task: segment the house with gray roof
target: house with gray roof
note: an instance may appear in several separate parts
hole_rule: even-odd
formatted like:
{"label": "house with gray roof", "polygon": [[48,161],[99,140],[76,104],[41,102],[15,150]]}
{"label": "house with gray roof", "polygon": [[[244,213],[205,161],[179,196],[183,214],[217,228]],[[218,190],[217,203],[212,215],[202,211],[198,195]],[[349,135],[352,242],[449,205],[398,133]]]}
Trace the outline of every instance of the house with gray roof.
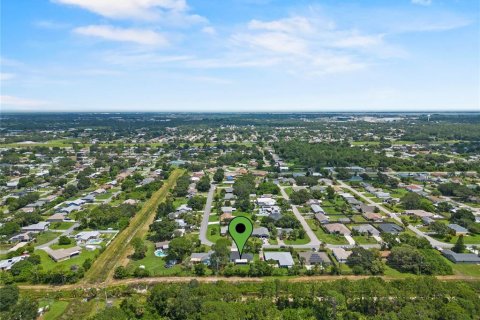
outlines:
{"label": "house with gray roof", "polygon": [[455,232],[455,235],[467,235],[469,233],[468,229],[465,228],[457,224],[448,224],[447,227]]}
{"label": "house with gray roof", "polygon": [[249,253],[243,253],[240,258],[240,255],[238,251],[232,251],[230,254],[230,259],[229,257],[230,262],[232,262],[236,264],[247,264],[253,261],[253,254]]}
{"label": "house with gray roof", "polygon": [[327,254],[324,252],[304,251],[306,252],[300,252],[298,253],[301,260],[303,260],[306,266],[321,265],[327,265],[331,264],[331,262]]}
{"label": "house with gray roof", "polygon": [[258,228],[254,228],[252,232],[252,237],[263,238],[269,238],[270,236],[269,230],[265,227],[260,227]]}
{"label": "house with gray roof", "polygon": [[272,260],[276,261],[278,266],[281,267],[285,267],[289,268],[293,266],[294,265],[294,261],[292,255],[288,252],[264,252],[264,260],[267,261]]}
{"label": "house with gray roof", "polygon": [[448,249],[444,249],[443,251],[442,249],[442,255],[443,255],[448,259],[454,263],[475,264],[480,264],[480,258],[478,255],[469,253],[457,253],[453,251]]}
{"label": "house with gray roof", "polygon": [[354,230],[361,234],[368,234],[374,236],[379,236],[380,234],[380,233],[376,228],[369,224],[362,224],[353,227],[352,230]]}
{"label": "house with gray roof", "polygon": [[403,231],[403,228],[393,223],[383,223],[378,225],[378,229],[382,232],[392,234],[397,234]]}

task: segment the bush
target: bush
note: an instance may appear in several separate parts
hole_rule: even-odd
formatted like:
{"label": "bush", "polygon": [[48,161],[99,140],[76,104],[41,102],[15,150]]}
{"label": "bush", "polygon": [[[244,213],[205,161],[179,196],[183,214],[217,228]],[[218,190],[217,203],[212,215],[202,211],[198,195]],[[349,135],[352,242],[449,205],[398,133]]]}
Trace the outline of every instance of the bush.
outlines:
{"label": "bush", "polygon": [[59,237],[58,243],[61,245],[67,245],[71,244],[72,240],[68,237],[63,235]]}

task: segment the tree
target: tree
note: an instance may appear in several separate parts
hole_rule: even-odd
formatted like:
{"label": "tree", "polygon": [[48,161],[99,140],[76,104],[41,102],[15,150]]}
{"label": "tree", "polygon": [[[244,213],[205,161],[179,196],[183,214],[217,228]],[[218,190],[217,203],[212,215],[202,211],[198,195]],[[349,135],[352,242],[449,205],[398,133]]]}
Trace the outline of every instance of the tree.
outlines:
{"label": "tree", "polygon": [[150,235],[149,233],[148,239],[155,242],[158,241],[164,241],[172,238],[173,232],[177,229],[177,225],[175,221],[171,220],[166,220],[165,218],[165,221],[157,221],[150,225]]}
{"label": "tree", "polygon": [[374,250],[368,250],[361,247],[354,247],[351,254],[347,259],[346,264],[353,269],[354,272],[358,274],[366,273],[377,274],[383,274],[384,268],[378,251]]}
{"label": "tree", "polygon": [[194,269],[194,271],[197,276],[201,276],[205,275],[206,271],[206,267],[205,264],[201,263],[197,263],[199,264],[195,264]]}
{"label": "tree", "polygon": [[84,190],[90,187],[91,186],[91,182],[89,178],[85,176],[83,176],[79,178],[77,184],[77,188],[80,190]]}
{"label": "tree", "polygon": [[58,241],[59,245],[68,245],[72,243],[70,242],[72,242],[70,238],[64,235],[60,236]]}
{"label": "tree", "polygon": [[230,254],[230,250],[229,248],[230,242],[228,239],[222,238],[216,241],[215,245],[212,246],[213,252],[210,259],[210,267],[215,271],[221,270],[229,261]]}
{"label": "tree", "polygon": [[457,253],[461,253],[465,251],[466,247],[464,243],[464,240],[463,235],[460,235],[457,240],[452,250],[453,251]]}
{"label": "tree", "polygon": [[194,210],[202,210],[206,203],[206,198],[202,196],[192,196],[188,201],[188,205]]}
{"label": "tree", "polygon": [[407,210],[419,209],[421,204],[420,201],[422,198],[421,196],[416,193],[412,192],[409,192],[401,198],[401,202],[404,208]]}
{"label": "tree", "polygon": [[438,236],[443,237],[447,236],[448,235],[450,231],[447,225],[439,221],[435,221],[430,225],[430,229],[438,235]]}
{"label": "tree", "polygon": [[309,192],[305,189],[302,189],[296,192],[295,191],[291,194],[290,198],[293,204],[299,205],[303,204],[311,198],[311,196]]}
{"label": "tree", "polygon": [[171,240],[169,244],[168,255],[168,259],[171,260],[176,260],[183,261],[184,258],[192,253],[193,243],[189,238],[185,237],[179,237]]}
{"label": "tree", "polygon": [[394,268],[402,272],[411,272],[415,274],[420,274],[424,268],[424,261],[423,257],[418,250],[410,246],[404,245],[392,248],[391,252],[388,258],[388,264]]}
{"label": "tree", "polygon": [[215,173],[213,177],[213,180],[218,183],[221,183],[223,181],[225,172],[224,171],[222,168],[218,168]]}
{"label": "tree", "polygon": [[19,296],[19,291],[17,286],[13,284],[10,284],[0,288],[0,297],[2,297],[0,300],[0,312],[8,311],[10,309],[17,303]]}
{"label": "tree", "polygon": [[328,186],[326,189],[327,194],[327,198],[330,200],[333,200],[335,197],[335,191],[333,187],[332,186]]}
{"label": "tree", "polygon": [[123,279],[129,276],[128,271],[124,266],[120,266],[115,269],[113,277],[116,279]]}
{"label": "tree", "polygon": [[142,239],[137,237],[132,240],[132,245],[134,248],[134,253],[132,254],[132,258],[135,260],[139,260],[144,258],[147,250],[147,247]]}
{"label": "tree", "polygon": [[26,297],[20,300],[16,305],[12,307],[9,315],[7,319],[14,320],[33,320],[37,319],[38,311],[38,302],[30,298]]}
{"label": "tree", "polygon": [[198,182],[196,186],[198,191],[202,192],[206,192],[209,191],[210,187],[210,183],[211,183],[210,179],[208,175],[204,175]]}

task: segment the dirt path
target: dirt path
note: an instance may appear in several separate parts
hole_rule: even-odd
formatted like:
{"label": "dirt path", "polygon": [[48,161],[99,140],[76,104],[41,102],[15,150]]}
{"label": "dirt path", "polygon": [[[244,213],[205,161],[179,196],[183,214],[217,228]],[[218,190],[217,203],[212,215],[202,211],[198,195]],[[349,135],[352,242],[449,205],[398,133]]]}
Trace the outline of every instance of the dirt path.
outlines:
{"label": "dirt path", "polygon": [[[265,281],[270,281],[274,278],[225,277],[151,277],[153,278],[135,279],[131,279],[113,280],[108,283],[95,283],[91,284],[85,283],[63,285],[59,286],[45,285],[19,285],[19,288],[23,290],[50,291],[68,291],[81,289],[86,290],[93,288],[102,289],[107,286],[110,287],[125,285],[149,285],[161,283],[187,283],[194,279],[201,283],[214,283],[220,281],[230,283],[257,283]],[[340,275],[336,276],[328,275],[321,275],[319,276],[303,276],[295,277],[275,278],[285,282],[309,282],[345,280],[349,280],[353,281],[365,279],[372,277],[367,275]],[[480,278],[476,277],[459,275],[449,275],[445,276],[436,276],[437,279],[443,281],[480,281]],[[375,276],[375,278],[380,278],[386,281],[400,280],[410,278],[408,277]],[[416,276],[410,276],[413,278]]]}
{"label": "dirt path", "polygon": [[113,277],[113,272],[118,265],[125,264],[130,249],[129,244],[135,235],[140,235],[147,230],[155,216],[156,208],[166,197],[170,188],[174,186],[178,178],[184,171],[177,168],[170,176],[160,189],[154,193],[150,199],[145,203],[141,209],[131,220],[129,226],[117,235],[117,236],[105,250],[95,261],[83,280],[80,285],[86,283],[101,283],[104,285],[109,282]]}

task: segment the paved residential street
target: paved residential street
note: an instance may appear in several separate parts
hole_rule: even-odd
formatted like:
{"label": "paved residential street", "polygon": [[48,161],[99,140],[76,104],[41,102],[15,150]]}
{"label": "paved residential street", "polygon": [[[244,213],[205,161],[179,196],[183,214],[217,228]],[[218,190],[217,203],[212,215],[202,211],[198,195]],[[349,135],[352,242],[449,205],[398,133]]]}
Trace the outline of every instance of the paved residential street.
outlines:
{"label": "paved residential street", "polygon": [[[351,192],[357,195],[363,199],[371,205],[375,206],[381,211],[385,213],[398,222],[402,223],[400,217],[395,213],[385,208],[380,204],[375,202],[353,188],[343,182],[344,181],[337,180],[341,186],[343,188],[347,189]],[[412,231],[418,235],[427,239],[433,247],[451,248],[454,244],[445,243],[432,238],[424,233],[413,226],[409,225],[407,228]]]}
{"label": "paved residential street", "polygon": [[[308,245],[316,247],[318,247],[321,243],[316,236],[308,224],[305,220],[305,219],[298,210],[298,208],[294,205],[292,205],[292,210],[294,214],[298,220],[301,224],[304,230],[305,230],[311,241]],[[284,199],[289,200],[289,197],[282,186],[278,185],[280,189],[282,195]]]}
{"label": "paved residential street", "polygon": [[207,237],[208,223],[214,196],[216,187],[214,184],[212,184],[208,194],[203,216],[200,228],[199,237],[201,243],[205,245],[212,246],[214,243],[208,240]]}

